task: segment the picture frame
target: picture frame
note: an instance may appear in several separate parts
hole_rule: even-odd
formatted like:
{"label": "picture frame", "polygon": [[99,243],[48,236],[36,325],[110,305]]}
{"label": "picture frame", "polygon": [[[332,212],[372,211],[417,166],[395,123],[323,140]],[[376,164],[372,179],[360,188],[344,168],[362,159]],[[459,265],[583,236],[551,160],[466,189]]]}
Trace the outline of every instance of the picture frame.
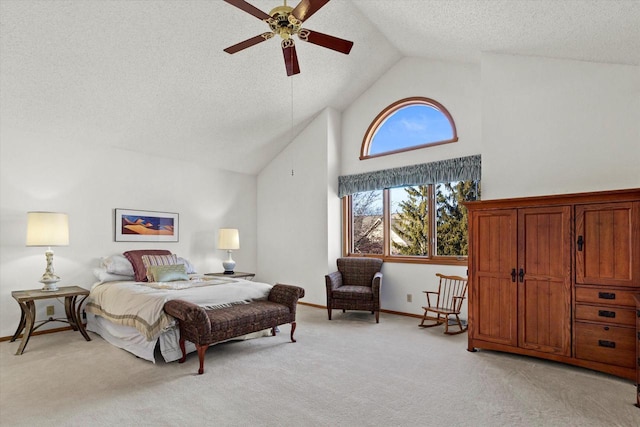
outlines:
{"label": "picture frame", "polygon": [[114,240],[117,242],[178,242],[179,238],[179,213],[126,209],[116,208],[114,211],[115,224],[114,225]]}

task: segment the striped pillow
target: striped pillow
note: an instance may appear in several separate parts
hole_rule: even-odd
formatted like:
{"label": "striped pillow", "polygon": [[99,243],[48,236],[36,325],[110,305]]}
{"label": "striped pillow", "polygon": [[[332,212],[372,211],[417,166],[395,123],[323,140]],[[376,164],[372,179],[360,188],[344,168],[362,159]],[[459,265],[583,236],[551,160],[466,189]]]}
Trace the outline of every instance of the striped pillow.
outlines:
{"label": "striped pillow", "polygon": [[172,265],[177,265],[177,255],[172,254],[170,255],[144,255],[141,257],[144,266],[146,270],[146,276],[148,281],[154,281],[153,274],[149,270],[149,266]]}
{"label": "striped pillow", "polygon": [[148,249],[144,250],[133,250],[124,252],[123,255],[129,260],[133,267],[134,272],[135,280],[139,282],[147,281],[146,274],[146,269],[142,261],[142,256],[147,255],[169,255],[172,253],[167,250],[159,250]]}

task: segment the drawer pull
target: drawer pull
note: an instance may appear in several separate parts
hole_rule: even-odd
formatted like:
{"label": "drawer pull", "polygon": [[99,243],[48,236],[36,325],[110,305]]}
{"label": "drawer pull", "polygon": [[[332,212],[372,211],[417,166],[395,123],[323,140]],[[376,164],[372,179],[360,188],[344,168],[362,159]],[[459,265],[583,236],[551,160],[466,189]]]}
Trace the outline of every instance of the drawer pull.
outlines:
{"label": "drawer pull", "polygon": [[616,298],[616,294],[611,292],[600,292],[599,291],[598,296],[600,299],[615,300]]}
{"label": "drawer pull", "polygon": [[599,346],[609,348],[614,348],[616,347],[616,343],[612,341],[603,340],[599,340],[598,343]]}
{"label": "drawer pull", "polygon": [[616,312],[612,311],[603,310],[599,310],[598,313],[599,317],[614,318],[616,317]]}

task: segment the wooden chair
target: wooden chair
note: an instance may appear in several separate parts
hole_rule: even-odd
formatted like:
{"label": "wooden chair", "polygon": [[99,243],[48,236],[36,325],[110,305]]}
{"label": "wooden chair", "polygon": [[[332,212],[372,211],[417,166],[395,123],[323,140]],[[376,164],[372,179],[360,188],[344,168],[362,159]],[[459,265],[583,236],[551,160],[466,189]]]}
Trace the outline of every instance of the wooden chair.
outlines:
{"label": "wooden chair", "polygon": [[[467,327],[463,325],[459,317],[460,311],[467,292],[467,279],[459,276],[446,276],[439,273],[435,275],[440,278],[438,292],[428,291],[422,291],[426,294],[427,302],[427,306],[422,307],[425,311],[419,327],[431,327],[440,325],[444,323],[445,327],[444,333],[449,335],[458,334],[466,331]],[[455,316],[455,322],[460,330],[453,332],[449,332],[449,316]],[[436,317],[428,317],[429,312],[435,313]],[[425,324],[425,321],[430,321],[434,323]],[[432,299],[429,295],[433,295]]]}

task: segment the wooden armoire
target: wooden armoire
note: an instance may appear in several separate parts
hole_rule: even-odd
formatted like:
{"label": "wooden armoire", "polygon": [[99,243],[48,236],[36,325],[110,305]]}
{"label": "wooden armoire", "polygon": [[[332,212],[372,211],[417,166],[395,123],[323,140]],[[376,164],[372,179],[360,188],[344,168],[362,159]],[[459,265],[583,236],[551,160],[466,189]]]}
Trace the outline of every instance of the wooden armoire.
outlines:
{"label": "wooden armoire", "polygon": [[626,190],[469,202],[465,204],[469,212],[469,310],[468,350],[485,349],[503,351],[548,359],[588,368],[635,380],[639,357],[636,353],[636,315],[634,294],[640,293],[640,188]]}

